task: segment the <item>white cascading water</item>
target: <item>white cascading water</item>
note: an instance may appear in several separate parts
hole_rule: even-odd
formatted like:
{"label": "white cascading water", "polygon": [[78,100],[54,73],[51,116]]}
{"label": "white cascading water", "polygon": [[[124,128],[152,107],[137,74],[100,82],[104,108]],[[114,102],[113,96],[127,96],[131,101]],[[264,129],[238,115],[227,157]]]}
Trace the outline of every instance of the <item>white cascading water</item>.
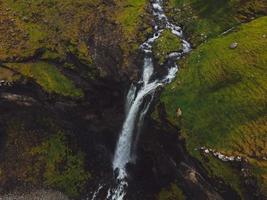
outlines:
{"label": "white cascading water", "polygon": [[[149,109],[151,102],[152,102],[155,90],[159,87],[169,83],[174,79],[178,70],[178,67],[175,63],[182,55],[190,51],[190,45],[187,41],[183,39],[183,35],[181,27],[175,25],[169,22],[163,10],[163,0],[153,0],[152,3],[153,14],[157,25],[154,28],[155,32],[152,37],[142,44],[140,48],[144,53],[144,58],[143,71],[141,79],[138,83],[139,87],[132,84],[128,92],[125,107],[126,116],[116,147],[113,162],[113,169],[116,175],[116,186],[109,189],[106,199],[111,200],[123,200],[125,196],[128,185],[127,180],[127,172],[126,167],[127,163],[135,162],[135,151],[138,139],[143,123],[146,114]],[[153,55],[152,48],[153,43],[157,40],[165,29],[170,29],[174,35],[182,39],[183,47],[182,52],[174,52],[168,55],[168,60],[170,63],[168,64],[167,75],[152,81],[152,76],[154,73]],[[143,101],[146,97],[146,102]]]}

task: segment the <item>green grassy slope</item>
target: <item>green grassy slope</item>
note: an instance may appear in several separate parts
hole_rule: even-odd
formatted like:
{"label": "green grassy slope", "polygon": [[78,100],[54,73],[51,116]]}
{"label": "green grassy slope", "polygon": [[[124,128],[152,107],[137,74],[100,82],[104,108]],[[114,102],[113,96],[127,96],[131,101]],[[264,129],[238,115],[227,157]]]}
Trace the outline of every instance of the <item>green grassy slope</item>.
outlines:
{"label": "green grassy slope", "polygon": [[[90,20],[93,16],[93,10],[99,1],[92,1],[88,2],[83,0],[77,1],[42,1],[38,0],[34,1],[21,1],[5,0],[0,2],[0,12],[2,13],[0,17],[0,62],[4,63],[10,66],[22,76],[26,78],[32,78],[36,83],[41,85],[44,90],[49,93],[54,93],[65,96],[76,97],[82,97],[82,91],[74,86],[71,80],[66,77],[52,64],[48,64],[45,62],[56,62],[61,63],[62,67],[74,65],[67,60],[67,55],[70,53],[74,55],[84,64],[90,66],[92,63],[92,59],[89,53],[86,42],[88,40],[84,36],[89,30],[92,25]],[[5,80],[14,81],[13,77],[4,77]],[[13,62],[12,66],[8,63]]]}
{"label": "green grassy slope", "polygon": [[[69,0],[62,1],[58,0],[53,1],[47,0],[37,0],[33,1],[23,0],[18,1],[14,0],[2,0],[0,4],[0,63],[12,63],[28,61],[53,62],[60,63],[62,67],[75,68],[75,61],[71,60],[70,55],[78,59],[81,64],[88,67],[88,73],[81,74],[81,77],[96,78],[101,72],[94,62],[94,58],[90,51],[96,52],[89,45],[89,36],[93,37],[103,32],[101,23],[107,23],[116,24],[117,30],[109,30],[109,25],[106,31],[113,33],[101,36],[94,42],[105,41],[117,40],[122,54],[122,66],[126,68],[135,61],[129,62],[129,57],[138,51],[138,47],[141,42],[139,40],[145,40],[145,35],[149,30],[148,23],[140,23],[148,17],[145,9],[148,3],[148,0],[118,1],[110,4],[100,0],[79,0],[75,1]],[[71,91],[59,91],[60,85],[50,84],[51,88],[43,87],[47,92],[54,92],[68,96],[73,96],[73,90],[69,86],[64,88]],[[51,74],[51,64],[45,73],[45,67],[41,68],[43,72],[50,76]],[[36,73],[31,73],[32,80],[40,80]],[[60,73],[56,68],[52,71],[57,71]],[[80,71],[76,67],[75,71]],[[68,78],[64,77],[65,81]],[[39,84],[41,82],[35,81]]]}
{"label": "green grassy slope", "polygon": [[[93,9],[97,6],[98,0],[88,2],[83,0],[75,1],[43,1],[39,0],[33,1],[24,1],[5,0],[1,2],[1,10],[3,14],[1,17],[5,19],[5,21],[9,21],[9,24],[2,23],[1,28],[7,28],[12,36],[8,39],[9,35],[2,35],[1,47],[4,45],[10,48],[1,48],[0,58],[2,61],[8,59],[11,57],[18,57],[20,58],[32,56],[36,50],[41,48],[56,52],[63,58],[68,51],[71,51],[73,46],[76,48],[78,57],[85,59],[90,64],[90,56],[86,48],[86,41],[83,35],[84,31],[86,33],[92,26],[91,20],[94,14]],[[13,45],[16,41],[18,45]]]}
{"label": "green grassy slope", "polygon": [[[165,103],[169,119],[173,123],[181,127],[183,135],[187,138],[187,143],[189,151],[197,156],[197,152],[193,148],[204,146],[216,149],[227,154],[234,155],[240,155],[247,159],[253,166],[255,175],[257,175],[262,182],[262,188],[267,186],[266,171],[267,163],[264,159],[267,155],[267,111],[266,107],[267,101],[267,39],[266,35],[267,31],[267,17],[262,17],[252,22],[240,26],[237,31],[226,36],[221,36],[206,43],[201,45],[195,50],[189,56],[182,65],[182,68],[175,82],[168,86],[160,99]],[[176,112],[177,108],[181,108],[183,114],[181,119],[177,119]],[[238,45],[236,49],[230,49],[228,45],[236,41]]]}
{"label": "green grassy slope", "polygon": [[224,32],[231,28],[235,27],[241,23],[253,20],[257,17],[262,16],[267,14],[267,4],[265,0],[246,0],[248,1],[240,0],[177,0],[167,0],[166,6],[169,15],[172,20],[176,22],[180,23],[184,25],[186,34],[190,37],[191,42],[196,45],[206,40]]}

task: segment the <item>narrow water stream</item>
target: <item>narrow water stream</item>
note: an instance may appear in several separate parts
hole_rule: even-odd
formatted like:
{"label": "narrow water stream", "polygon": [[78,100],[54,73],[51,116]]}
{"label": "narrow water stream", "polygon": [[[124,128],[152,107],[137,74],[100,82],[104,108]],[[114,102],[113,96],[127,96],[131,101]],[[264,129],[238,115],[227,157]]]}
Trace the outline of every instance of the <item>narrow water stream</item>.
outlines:
{"label": "narrow water stream", "polygon": [[[184,39],[181,27],[175,25],[170,22],[169,21],[164,12],[163,5],[163,0],[152,0],[152,6],[154,18],[156,23],[153,36],[143,43],[140,47],[144,54],[143,71],[142,76],[138,84],[132,84],[128,92],[125,107],[126,116],[122,128],[120,135],[118,139],[113,160],[113,170],[116,177],[116,185],[110,188],[109,189],[106,199],[111,200],[124,200],[128,186],[127,177],[128,176],[126,167],[128,163],[134,163],[136,156],[135,151],[137,147],[137,143],[142,126],[147,112],[153,99],[155,90],[159,87],[169,83],[175,78],[178,68],[176,62],[180,59],[182,55],[190,51],[190,44]],[[153,54],[152,45],[160,36],[165,29],[170,29],[172,33],[181,39],[183,45],[182,52],[173,52],[168,55],[167,64],[165,67],[167,72],[164,76],[153,79],[154,71]],[[94,194],[92,200],[97,199],[97,194],[102,187],[100,185],[98,189]]]}

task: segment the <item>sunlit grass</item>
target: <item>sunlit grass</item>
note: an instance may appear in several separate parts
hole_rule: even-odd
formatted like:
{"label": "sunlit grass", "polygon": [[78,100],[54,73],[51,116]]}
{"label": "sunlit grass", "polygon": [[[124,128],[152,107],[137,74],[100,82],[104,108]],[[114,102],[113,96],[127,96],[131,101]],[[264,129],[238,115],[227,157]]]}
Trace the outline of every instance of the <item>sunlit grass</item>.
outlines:
{"label": "sunlit grass", "polygon": [[[183,64],[177,79],[174,83],[167,87],[161,98],[161,100],[165,103],[169,119],[178,126],[182,126],[182,133],[186,137],[189,150],[194,154],[194,148],[204,146],[210,147],[229,154],[240,155],[250,160],[256,160],[261,159],[266,156],[267,128],[266,114],[267,84],[267,56],[266,52],[267,46],[267,40],[266,36],[267,28],[267,17],[263,17],[244,25],[243,25],[235,32],[223,37],[219,37],[199,46],[196,50],[191,53]],[[179,106],[183,113],[182,122],[176,118],[176,111]],[[238,42],[238,47],[230,50],[229,45],[234,42]],[[267,162],[262,160],[262,163]]]}
{"label": "sunlit grass", "polygon": [[13,64],[7,64],[9,67],[17,71],[26,77],[31,78],[37,83],[46,91],[50,93],[56,93],[65,96],[78,97],[82,97],[83,93],[81,89],[76,88],[72,81],[66,77],[53,65],[49,64],[45,62],[37,62],[35,63],[25,63],[21,64],[17,63]]}
{"label": "sunlit grass", "polygon": [[171,15],[175,20],[175,21],[184,25],[186,34],[190,37],[191,42],[195,45],[197,45],[204,41],[208,38],[212,38],[220,34],[229,29],[237,26],[242,22],[246,21],[250,21],[256,17],[263,16],[267,13],[267,5],[265,0],[248,0],[246,1],[234,0],[173,0],[167,0],[167,8],[171,10],[175,8],[176,9],[180,9],[180,13],[175,10],[167,14]]}

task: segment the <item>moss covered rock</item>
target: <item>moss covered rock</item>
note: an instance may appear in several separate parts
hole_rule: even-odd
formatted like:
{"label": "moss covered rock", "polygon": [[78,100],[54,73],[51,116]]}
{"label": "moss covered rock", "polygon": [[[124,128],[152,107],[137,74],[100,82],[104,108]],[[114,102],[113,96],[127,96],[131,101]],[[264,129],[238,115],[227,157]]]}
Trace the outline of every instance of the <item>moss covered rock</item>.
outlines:
{"label": "moss covered rock", "polygon": [[170,31],[172,30],[166,29],[168,30],[164,30],[159,38],[153,45],[153,51],[156,58],[159,62],[161,64],[163,64],[165,61],[167,55],[173,52],[181,51],[182,45],[180,38],[179,38]]}

